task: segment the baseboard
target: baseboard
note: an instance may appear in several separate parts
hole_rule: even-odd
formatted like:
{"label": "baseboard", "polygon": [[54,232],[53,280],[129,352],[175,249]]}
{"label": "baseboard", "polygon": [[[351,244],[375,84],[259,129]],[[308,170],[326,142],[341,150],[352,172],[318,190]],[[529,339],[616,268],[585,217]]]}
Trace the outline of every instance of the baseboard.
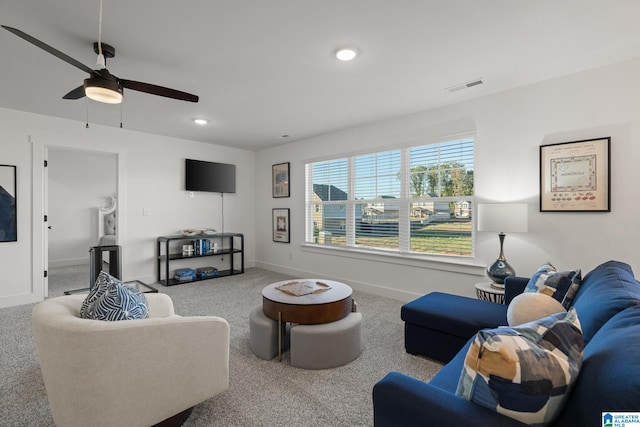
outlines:
{"label": "baseboard", "polygon": [[29,293],[31,294],[16,295],[0,297],[0,308],[5,308],[23,305],[35,303],[42,301],[44,298],[40,295],[33,293]]}
{"label": "baseboard", "polygon": [[325,273],[314,272],[282,266],[280,265],[255,261],[255,267],[292,276],[301,278],[305,277],[318,278],[323,278],[342,282],[347,284],[355,290],[357,290],[379,296],[406,302],[411,301],[423,295],[387,287],[369,284],[364,282],[349,280],[344,278],[328,275]]}
{"label": "baseboard", "polygon": [[67,259],[57,260],[49,260],[47,265],[51,268],[62,267],[82,265],[89,265],[90,261],[88,257],[86,258]]}

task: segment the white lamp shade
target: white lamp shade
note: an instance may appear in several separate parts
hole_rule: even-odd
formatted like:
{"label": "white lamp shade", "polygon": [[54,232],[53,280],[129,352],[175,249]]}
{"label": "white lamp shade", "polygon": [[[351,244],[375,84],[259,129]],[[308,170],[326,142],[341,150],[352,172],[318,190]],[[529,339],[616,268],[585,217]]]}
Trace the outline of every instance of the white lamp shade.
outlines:
{"label": "white lamp shade", "polygon": [[477,209],[477,225],[478,231],[503,232],[527,232],[528,226],[528,212],[526,203],[491,203],[487,204],[478,204]]}

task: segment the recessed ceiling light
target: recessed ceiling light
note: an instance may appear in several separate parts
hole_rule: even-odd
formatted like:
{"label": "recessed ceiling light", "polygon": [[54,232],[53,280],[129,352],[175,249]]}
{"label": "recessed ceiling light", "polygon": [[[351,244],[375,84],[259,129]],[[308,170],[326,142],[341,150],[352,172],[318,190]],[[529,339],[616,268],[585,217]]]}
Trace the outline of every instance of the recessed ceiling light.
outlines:
{"label": "recessed ceiling light", "polygon": [[354,59],[357,55],[359,53],[353,48],[341,48],[336,51],[336,57],[338,60],[345,61],[350,61]]}
{"label": "recessed ceiling light", "polygon": [[194,119],[193,118],[193,122],[196,124],[201,125],[205,125],[209,122],[205,119],[198,118]]}

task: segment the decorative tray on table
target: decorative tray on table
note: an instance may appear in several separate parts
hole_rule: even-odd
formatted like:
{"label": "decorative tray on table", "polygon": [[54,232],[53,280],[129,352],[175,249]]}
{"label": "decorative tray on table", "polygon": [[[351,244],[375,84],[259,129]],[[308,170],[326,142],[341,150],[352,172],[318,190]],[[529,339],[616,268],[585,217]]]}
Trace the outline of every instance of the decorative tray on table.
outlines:
{"label": "decorative tray on table", "polygon": [[325,283],[318,281],[311,281],[307,280],[305,281],[291,281],[276,287],[280,291],[293,296],[301,296],[311,294],[315,294],[327,291],[332,288]]}

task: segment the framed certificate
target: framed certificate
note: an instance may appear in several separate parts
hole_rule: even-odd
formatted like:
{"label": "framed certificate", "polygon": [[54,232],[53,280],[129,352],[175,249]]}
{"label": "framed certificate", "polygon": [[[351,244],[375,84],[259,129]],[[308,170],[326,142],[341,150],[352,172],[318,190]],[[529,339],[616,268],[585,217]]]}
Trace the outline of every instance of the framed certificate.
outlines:
{"label": "framed certificate", "polygon": [[540,146],[540,212],[610,212],[610,137],[561,143]]}

